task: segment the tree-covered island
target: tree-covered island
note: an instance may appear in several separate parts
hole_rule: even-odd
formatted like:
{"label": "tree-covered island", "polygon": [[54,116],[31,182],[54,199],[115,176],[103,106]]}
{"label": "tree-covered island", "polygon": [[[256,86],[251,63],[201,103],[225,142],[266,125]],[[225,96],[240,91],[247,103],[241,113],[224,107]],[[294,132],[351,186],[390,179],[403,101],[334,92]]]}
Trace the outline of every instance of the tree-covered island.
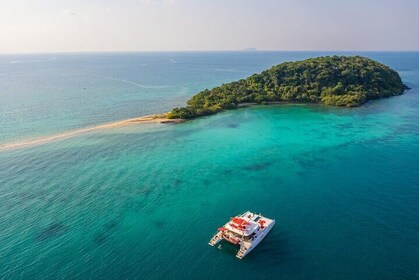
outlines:
{"label": "tree-covered island", "polygon": [[286,62],[275,66],[259,74],[255,74],[245,79],[221,85],[210,90],[207,89],[193,96],[187,103],[187,107],[175,108],[168,114],[168,118],[190,119],[199,116],[212,114],[222,110],[235,108],[242,103],[254,103],[265,104],[273,102],[323,103],[327,105],[353,107],[361,105],[369,100],[403,94],[407,88],[403,83],[398,73],[385,65],[370,59],[358,56],[326,56],[294,62]]}

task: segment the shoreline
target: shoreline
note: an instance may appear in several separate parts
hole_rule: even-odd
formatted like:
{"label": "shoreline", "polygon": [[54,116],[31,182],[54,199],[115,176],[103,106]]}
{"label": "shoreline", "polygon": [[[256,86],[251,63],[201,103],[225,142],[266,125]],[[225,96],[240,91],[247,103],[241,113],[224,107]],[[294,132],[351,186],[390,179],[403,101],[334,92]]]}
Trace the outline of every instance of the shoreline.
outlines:
{"label": "shoreline", "polygon": [[108,123],[100,124],[95,126],[78,129],[42,137],[24,140],[8,143],[4,143],[0,144],[0,152],[4,151],[11,150],[33,146],[40,145],[73,137],[94,131],[99,130],[130,125],[132,124],[162,123],[160,124],[180,123],[186,121],[182,119],[167,119],[167,113],[162,114],[157,114],[144,116],[122,120]]}
{"label": "shoreline", "polygon": [[[196,117],[189,119],[170,119],[166,117],[170,112],[157,114],[149,115],[112,122],[101,124],[95,126],[82,128],[78,129],[42,137],[24,140],[19,140],[15,142],[5,143],[0,143],[0,152],[10,150],[45,144],[51,142],[65,139],[88,133],[92,131],[116,127],[125,126],[132,124],[145,124],[149,123],[172,124],[180,123],[201,117],[208,116],[206,115]],[[307,105],[309,104],[331,106],[320,103],[307,103],[301,102],[279,101],[270,101],[272,102],[258,103],[252,102],[240,103],[232,110],[262,105],[268,106],[273,105]],[[355,107],[360,107],[367,103],[365,103]],[[227,109],[222,111],[229,110]]]}

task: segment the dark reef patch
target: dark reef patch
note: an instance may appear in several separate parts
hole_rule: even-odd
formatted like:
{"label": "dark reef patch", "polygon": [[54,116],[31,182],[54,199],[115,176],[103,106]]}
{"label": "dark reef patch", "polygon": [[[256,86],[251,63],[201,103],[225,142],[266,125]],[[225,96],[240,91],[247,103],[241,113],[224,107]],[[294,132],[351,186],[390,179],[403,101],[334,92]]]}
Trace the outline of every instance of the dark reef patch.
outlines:
{"label": "dark reef patch", "polygon": [[178,187],[184,182],[180,179],[175,179],[174,182],[174,186],[177,187]]}
{"label": "dark reef patch", "polygon": [[116,219],[112,219],[114,220],[111,220],[106,223],[105,222],[104,228],[107,230],[111,230],[116,229],[119,225],[119,221]]}
{"label": "dark reef patch", "polygon": [[113,218],[115,219],[110,220],[107,222],[103,224],[103,229],[96,235],[94,239],[96,243],[96,244],[100,245],[104,243],[112,234],[112,232],[116,231],[119,226],[121,222],[121,219]]}
{"label": "dark reef patch", "polygon": [[244,167],[243,169],[249,171],[259,171],[267,168],[273,164],[270,162],[264,162],[266,163],[261,163],[249,165]]}
{"label": "dark reef patch", "polygon": [[234,172],[230,169],[225,169],[227,170],[223,170],[222,173],[224,175],[229,175],[233,173]]}
{"label": "dark reef patch", "polygon": [[27,192],[23,191],[25,192],[14,193],[11,195],[11,199],[12,198],[20,200],[25,200],[29,201],[32,200],[47,201],[48,193],[43,191],[35,191]]}
{"label": "dark reef patch", "polygon": [[156,228],[160,229],[164,227],[165,223],[163,221],[159,220],[155,220],[154,222],[153,220],[153,224],[155,227]]}
{"label": "dark reef patch", "polygon": [[95,236],[95,240],[96,244],[101,245],[106,242],[107,238],[107,235],[103,232],[101,233],[100,233]]}
{"label": "dark reef patch", "polygon": [[55,223],[45,228],[36,236],[36,240],[39,241],[43,241],[51,238],[60,236],[64,234],[68,231],[68,227],[66,225],[59,223]]}
{"label": "dark reef patch", "polygon": [[143,186],[145,187],[140,187],[137,189],[136,189],[135,193],[141,195],[149,195],[151,192],[151,187],[147,186]]}
{"label": "dark reef patch", "polygon": [[336,128],[344,130],[348,129],[352,129],[356,127],[355,126],[353,123],[340,123],[342,124],[338,124],[337,123]]}
{"label": "dark reef patch", "polygon": [[226,127],[231,128],[236,128],[240,125],[232,123],[231,123],[226,125],[228,126]]}
{"label": "dark reef patch", "polygon": [[294,157],[294,161],[304,170],[309,170],[312,168],[317,167],[322,164],[323,164],[325,160],[322,156],[322,155],[329,149],[326,148],[318,150],[316,153],[313,153],[309,152],[298,155]]}

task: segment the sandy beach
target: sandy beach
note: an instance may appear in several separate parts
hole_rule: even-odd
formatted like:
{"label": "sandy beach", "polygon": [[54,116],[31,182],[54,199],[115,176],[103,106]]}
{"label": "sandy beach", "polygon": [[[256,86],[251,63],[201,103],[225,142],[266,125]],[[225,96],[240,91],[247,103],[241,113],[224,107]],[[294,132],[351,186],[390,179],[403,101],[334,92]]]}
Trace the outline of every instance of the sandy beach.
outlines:
{"label": "sandy beach", "polygon": [[8,143],[0,144],[0,151],[16,149],[37,145],[45,144],[51,142],[60,140],[76,136],[98,130],[112,128],[134,124],[159,123],[166,124],[175,123],[179,123],[185,121],[182,119],[167,119],[167,112],[162,114],[158,114],[145,116],[107,123],[91,127],[88,127],[52,135],[38,138],[19,141]]}

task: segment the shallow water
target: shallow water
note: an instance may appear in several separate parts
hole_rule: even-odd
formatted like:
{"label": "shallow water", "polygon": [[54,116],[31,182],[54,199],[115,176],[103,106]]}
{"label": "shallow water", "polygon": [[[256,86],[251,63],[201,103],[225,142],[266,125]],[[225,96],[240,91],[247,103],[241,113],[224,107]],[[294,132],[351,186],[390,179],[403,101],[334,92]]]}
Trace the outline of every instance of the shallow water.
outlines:
{"label": "shallow water", "polygon": [[[419,100],[416,89],[419,81],[410,60],[390,54],[381,58],[398,66],[404,79],[413,89],[402,96],[371,102],[364,106],[352,109],[302,105],[258,106],[230,111],[176,125],[149,124],[129,126],[100,131],[45,145],[0,153],[0,278],[15,279],[56,278],[143,278],[145,274],[149,279],[213,279],[416,279],[419,271]],[[225,243],[220,250],[207,244],[212,235],[229,217],[246,210],[257,211],[277,220],[275,227],[262,243],[243,260],[235,259],[236,248]]]}

